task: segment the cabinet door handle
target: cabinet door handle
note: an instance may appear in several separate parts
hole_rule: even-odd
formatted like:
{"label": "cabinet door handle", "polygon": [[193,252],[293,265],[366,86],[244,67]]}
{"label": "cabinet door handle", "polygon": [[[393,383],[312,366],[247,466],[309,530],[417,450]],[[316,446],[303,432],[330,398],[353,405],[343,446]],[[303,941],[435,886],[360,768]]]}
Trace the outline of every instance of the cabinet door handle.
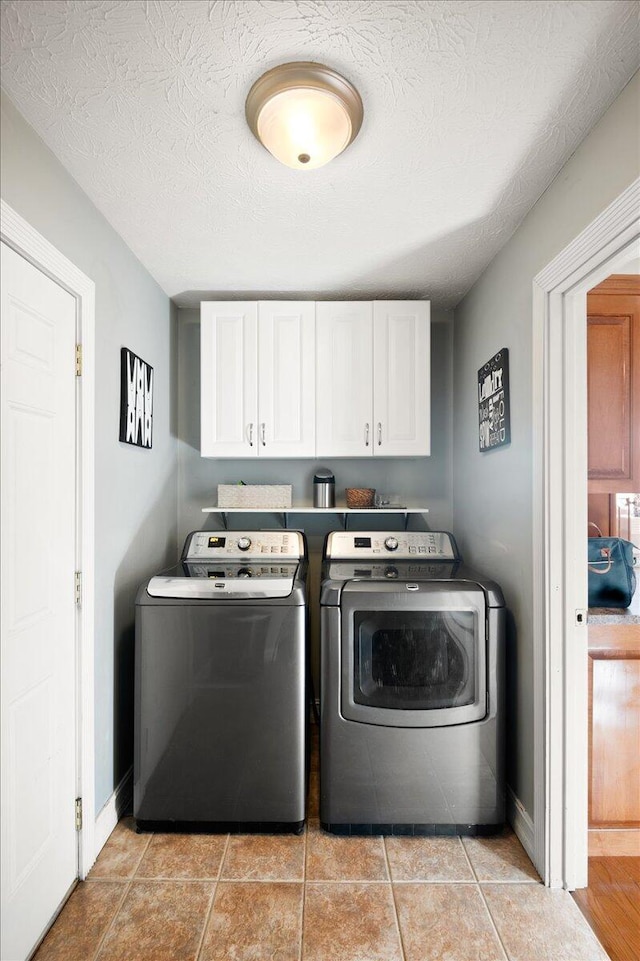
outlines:
{"label": "cabinet door handle", "polygon": [[378,422],[377,426],[378,440],[378,446],[381,446],[382,442],[382,426],[381,422]]}
{"label": "cabinet door handle", "polygon": [[266,446],[265,431],[265,424],[263,421],[260,426],[261,436],[261,440],[262,446]]}
{"label": "cabinet door handle", "polygon": [[365,423],[365,446],[368,447],[369,445],[369,439],[370,427],[369,423]]}
{"label": "cabinet door handle", "polygon": [[247,432],[248,442],[250,447],[253,447],[253,423],[251,423],[247,425]]}

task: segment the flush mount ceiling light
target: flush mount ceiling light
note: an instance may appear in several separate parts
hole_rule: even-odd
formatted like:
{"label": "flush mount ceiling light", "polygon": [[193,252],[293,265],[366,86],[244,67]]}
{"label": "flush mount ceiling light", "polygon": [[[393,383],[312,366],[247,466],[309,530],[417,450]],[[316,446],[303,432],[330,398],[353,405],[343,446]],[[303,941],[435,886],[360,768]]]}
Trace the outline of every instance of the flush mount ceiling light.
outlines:
{"label": "flush mount ceiling light", "polygon": [[283,163],[295,169],[314,169],[324,165],[341,153],[355,138],[362,124],[363,107],[360,95],[350,82],[326,66],[311,62],[293,62],[279,65],[266,73],[255,82],[248,95],[245,108],[248,125],[256,137],[270,153]]}

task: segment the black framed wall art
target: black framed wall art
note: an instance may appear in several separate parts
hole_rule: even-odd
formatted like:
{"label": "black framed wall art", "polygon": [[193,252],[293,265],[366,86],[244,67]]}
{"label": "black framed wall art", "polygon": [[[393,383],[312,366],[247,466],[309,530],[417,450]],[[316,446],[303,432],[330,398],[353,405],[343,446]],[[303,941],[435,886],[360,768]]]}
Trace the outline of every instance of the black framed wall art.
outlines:
{"label": "black framed wall art", "polygon": [[484,452],[510,443],[509,353],[508,348],[503,348],[478,370],[478,407],[479,429],[479,451]]}
{"label": "black framed wall art", "polygon": [[153,368],[130,350],[124,347],[121,350],[121,384],[119,441],[145,448],[152,448],[153,408],[153,383],[154,377]]}

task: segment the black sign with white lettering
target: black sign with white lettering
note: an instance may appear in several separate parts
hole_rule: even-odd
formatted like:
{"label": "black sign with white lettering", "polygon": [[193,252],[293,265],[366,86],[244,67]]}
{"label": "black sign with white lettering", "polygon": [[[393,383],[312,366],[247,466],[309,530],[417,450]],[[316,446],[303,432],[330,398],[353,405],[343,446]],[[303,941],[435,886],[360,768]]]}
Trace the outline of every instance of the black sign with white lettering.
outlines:
{"label": "black sign with white lettering", "polygon": [[510,417],[508,348],[503,348],[478,371],[479,446],[479,450],[483,452],[510,443]]}
{"label": "black sign with white lettering", "polygon": [[145,448],[152,448],[153,396],[153,368],[124,346],[121,350],[121,388],[119,441]]}

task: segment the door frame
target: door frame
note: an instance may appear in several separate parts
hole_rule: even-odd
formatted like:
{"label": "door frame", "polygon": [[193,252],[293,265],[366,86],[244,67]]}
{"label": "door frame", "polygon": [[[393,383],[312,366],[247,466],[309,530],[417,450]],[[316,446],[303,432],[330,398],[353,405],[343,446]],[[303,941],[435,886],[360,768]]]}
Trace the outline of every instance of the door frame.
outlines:
{"label": "door frame", "polygon": [[73,296],[76,302],[76,342],[82,345],[82,376],[76,379],[76,566],[82,573],[82,597],[76,620],[76,683],[77,723],[76,757],[77,797],[82,798],[83,816],[78,838],[78,877],[83,880],[95,860],[95,783],[94,692],[95,506],[94,500],[95,348],[95,284],[9,205],[0,198],[0,239]]}
{"label": "door frame", "polygon": [[586,337],[587,291],[613,272],[634,254],[640,244],[640,181],[639,177],[533,279],[533,540],[534,716],[534,861],[547,886],[574,889],[587,885],[588,844],[587,617],[587,434]]}

